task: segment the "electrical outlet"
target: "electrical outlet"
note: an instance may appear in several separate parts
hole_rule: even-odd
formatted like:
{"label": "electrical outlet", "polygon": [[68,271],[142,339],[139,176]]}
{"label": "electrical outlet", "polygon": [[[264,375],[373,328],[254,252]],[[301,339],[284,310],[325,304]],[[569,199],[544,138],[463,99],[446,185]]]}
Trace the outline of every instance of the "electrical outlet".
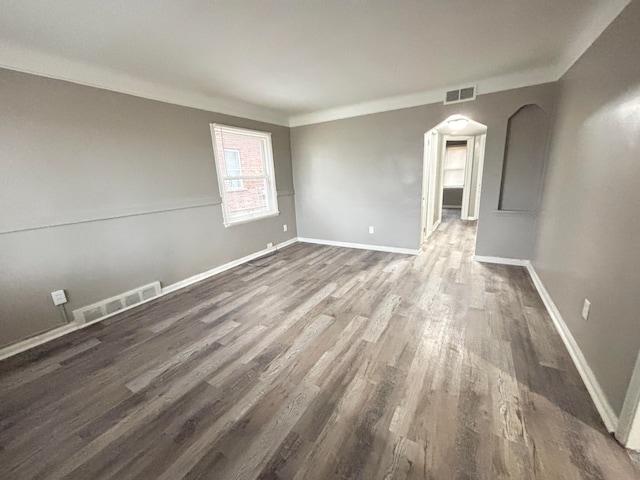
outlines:
{"label": "electrical outlet", "polygon": [[288,227],[287,224],[284,224],[283,227],[283,231],[286,232],[288,231]]}
{"label": "electrical outlet", "polygon": [[52,292],[51,291],[51,296],[55,306],[61,305],[67,303],[67,300],[66,295],[64,290],[60,290]]}
{"label": "electrical outlet", "polygon": [[582,316],[584,320],[588,320],[588,317],[590,312],[591,302],[587,299],[585,297],[582,311]]}
{"label": "electrical outlet", "polygon": [[270,243],[267,243],[267,248],[273,248],[274,244],[272,242],[268,242]]}
{"label": "electrical outlet", "polygon": [[374,226],[369,226],[368,229],[368,233],[370,234],[374,234]]}

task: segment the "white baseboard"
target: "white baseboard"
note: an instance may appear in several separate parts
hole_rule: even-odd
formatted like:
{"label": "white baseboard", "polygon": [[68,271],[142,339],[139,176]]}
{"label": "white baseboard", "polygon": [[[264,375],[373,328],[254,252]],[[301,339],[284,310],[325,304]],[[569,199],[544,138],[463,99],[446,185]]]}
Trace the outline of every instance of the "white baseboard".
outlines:
{"label": "white baseboard", "polygon": [[178,290],[194,284],[235,267],[256,259],[292,244],[298,241],[297,236],[273,247],[267,248],[263,250],[259,251],[217,267],[167,286],[162,288],[162,293],[163,295],[174,292]]}
{"label": "white baseboard", "polygon": [[619,418],[617,430],[615,435],[619,442],[623,444],[627,448],[636,451],[640,451],[640,353],[636,360],[635,366]]}
{"label": "white baseboard", "polygon": [[482,256],[474,255],[473,260],[478,262],[496,264],[518,266],[525,266],[525,267],[529,264],[529,260],[506,258],[507,257],[502,257]]}
{"label": "white baseboard", "polygon": [[608,431],[615,432],[617,428],[619,419],[615,413],[594,374],[587,362],[580,348],[565,322],[556,306],[531,263],[527,260],[526,268],[545,306],[573,361],[577,368],[588,391]]}
{"label": "white baseboard", "polygon": [[72,332],[82,327],[78,324],[74,323],[69,323],[45,332],[35,336],[4,347],[0,349],[0,360],[13,356],[40,345]]}
{"label": "white baseboard", "polygon": [[161,294],[143,301],[131,306],[120,309],[107,315],[86,323],[72,322],[53,329],[10,345],[0,348],[0,360],[13,356],[77,330],[79,330],[112,317],[120,314],[144,304],[155,300],[167,294],[188,286],[260,257],[297,242],[299,238],[295,237],[273,247],[262,250],[207,271],[163,288]]}
{"label": "white baseboard", "polygon": [[374,245],[327,240],[298,237],[298,241],[306,243],[310,243],[324,245],[369,250],[386,252],[391,253],[398,253],[410,255],[419,255],[422,251],[418,249],[412,249]]}
{"label": "white baseboard", "polygon": [[514,259],[499,257],[479,256],[475,255],[474,260],[479,262],[519,266],[525,266],[535,287],[543,302],[581,377],[608,431],[615,433],[619,420],[594,374],[587,362],[579,346],[562,317],[560,313],[534,268],[529,260]]}

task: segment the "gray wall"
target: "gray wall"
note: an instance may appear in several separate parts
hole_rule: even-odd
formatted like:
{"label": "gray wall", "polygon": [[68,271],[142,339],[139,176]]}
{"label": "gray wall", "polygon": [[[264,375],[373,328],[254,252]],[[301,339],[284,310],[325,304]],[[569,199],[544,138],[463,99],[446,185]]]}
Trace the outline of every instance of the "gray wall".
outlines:
{"label": "gray wall", "polygon": [[[159,279],[164,286],[265,248],[268,242],[278,243],[296,236],[289,129],[257,122],[149,100],[12,71],[0,70],[0,322],[0,347],[57,326],[63,322],[50,297],[51,290],[66,289],[69,297],[68,311]],[[209,124],[215,122],[272,132],[280,216],[228,228],[223,226]],[[287,233],[282,232],[285,222],[289,228]]]}
{"label": "gray wall", "polygon": [[443,188],[443,206],[448,207],[461,207],[462,203],[463,189],[461,188]]}
{"label": "gray wall", "polygon": [[[547,111],[552,111],[556,88],[554,83],[490,94],[479,95],[476,101],[454,105],[434,104],[293,128],[291,134],[299,236],[311,238],[417,249],[420,242],[420,207],[424,133],[452,114],[463,114],[488,127],[476,254],[481,255],[528,259],[532,252],[536,212],[497,212],[508,118],[524,105],[534,103]],[[374,236],[367,233],[367,225],[374,225],[376,229]]]}
{"label": "gray wall", "polygon": [[550,122],[549,114],[545,112],[536,105],[527,105],[514,114],[509,120],[508,125],[499,208],[503,210],[520,211],[537,211],[541,190],[542,178],[547,150],[549,124]]}
{"label": "gray wall", "polygon": [[[569,327],[616,412],[620,411],[640,345],[640,208],[640,61],[640,0],[634,0],[561,80],[556,118],[552,139],[541,206],[533,264]],[[592,301],[591,315],[586,323],[580,316],[584,297]]]}

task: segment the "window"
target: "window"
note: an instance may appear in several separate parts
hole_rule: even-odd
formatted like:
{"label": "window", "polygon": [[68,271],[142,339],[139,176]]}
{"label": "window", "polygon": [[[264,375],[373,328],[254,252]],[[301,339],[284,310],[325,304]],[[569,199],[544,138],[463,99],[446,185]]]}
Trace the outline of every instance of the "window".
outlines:
{"label": "window", "polygon": [[271,137],[271,133],[248,130],[212,123],[211,128],[218,179],[222,201],[222,208],[225,227],[271,216],[278,215],[277,195],[275,181]]}
{"label": "window", "polygon": [[243,179],[232,179],[235,177],[242,177],[242,171],[239,150],[234,150],[224,149],[225,165],[227,176],[230,180],[229,189],[231,191],[243,190]]}
{"label": "window", "polygon": [[443,188],[463,188],[465,179],[465,168],[467,152],[467,147],[466,142],[461,144],[458,142],[447,142],[444,163],[444,171]]}

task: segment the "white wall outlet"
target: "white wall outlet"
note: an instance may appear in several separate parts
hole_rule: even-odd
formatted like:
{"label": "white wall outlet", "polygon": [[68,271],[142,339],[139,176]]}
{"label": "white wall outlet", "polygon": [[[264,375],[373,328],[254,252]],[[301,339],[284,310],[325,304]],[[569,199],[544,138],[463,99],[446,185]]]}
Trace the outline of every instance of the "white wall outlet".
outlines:
{"label": "white wall outlet", "polygon": [[284,224],[283,227],[283,231],[286,232],[288,231],[288,227],[287,224]]}
{"label": "white wall outlet", "polygon": [[55,306],[61,305],[67,303],[67,300],[66,295],[64,290],[60,290],[52,292],[51,291],[51,296]]}
{"label": "white wall outlet", "polygon": [[270,243],[267,243],[267,248],[273,248],[274,244],[272,242],[268,242]]}
{"label": "white wall outlet", "polygon": [[590,312],[591,302],[587,299],[585,297],[582,311],[582,316],[584,320],[587,320]]}
{"label": "white wall outlet", "polygon": [[374,226],[369,226],[368,229],[368,233],[370,234],[374,234]]}

